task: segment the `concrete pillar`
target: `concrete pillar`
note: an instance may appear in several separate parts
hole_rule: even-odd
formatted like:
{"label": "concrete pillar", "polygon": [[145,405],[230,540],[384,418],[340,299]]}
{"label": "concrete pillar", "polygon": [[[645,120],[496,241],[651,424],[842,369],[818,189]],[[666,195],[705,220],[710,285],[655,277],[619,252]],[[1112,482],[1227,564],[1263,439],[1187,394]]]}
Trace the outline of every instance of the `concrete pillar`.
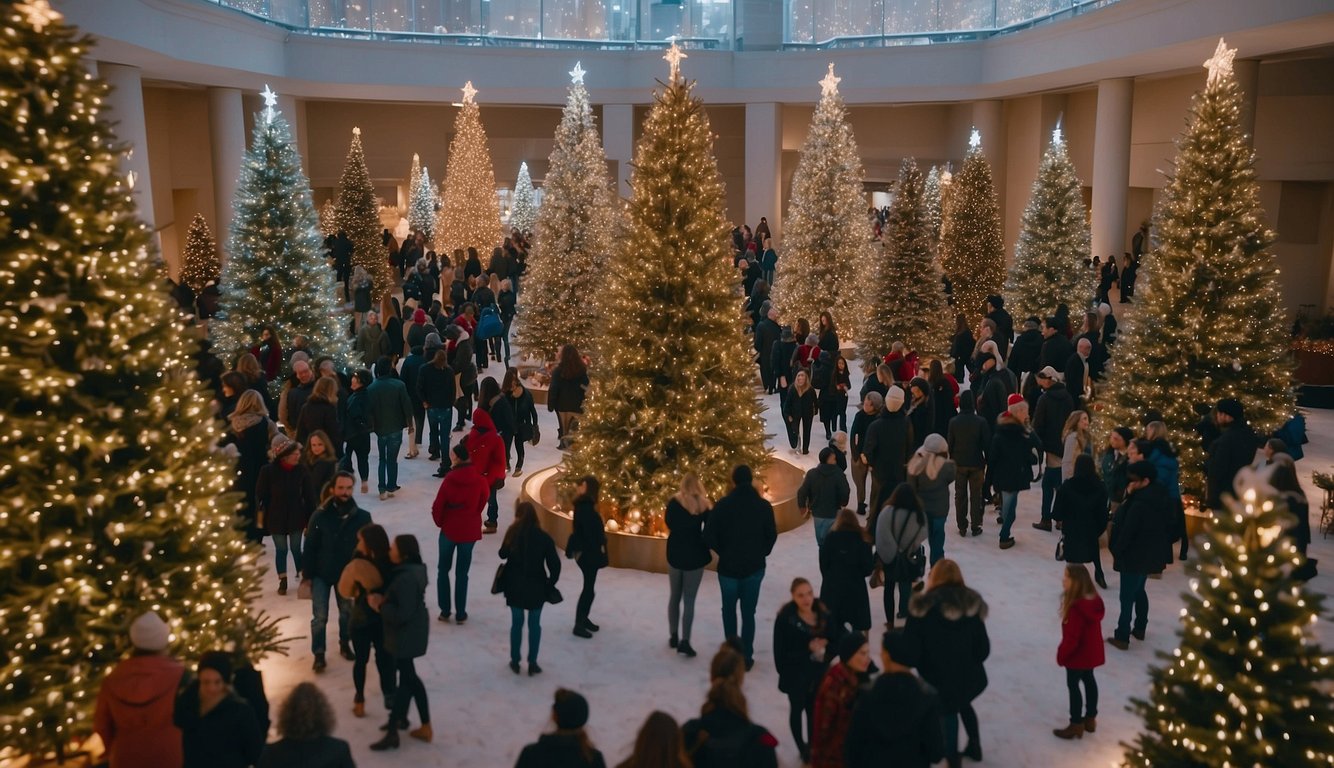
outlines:
{"label": "concrete pillar", "polygon": [[1098,84],[1093,160],[1092,203],[1092,253],[1100,257],[1114,256],[1118,258],[1129,249],[1126,218],[1129,178],[1131,123],[1134,89],[1133,78],[1101,80]]}
{"label": "concrete pillar", "polygon": [[608,160],[614,163],[617,194],[623,198],[629,198],[631,194],[629,181],[634,149],[634,106],[629,104],[607,104],[602,107],[602,132],[605,152]]}
{"label": "concrete pillar", "polygon": [[216,236],[220,245],[226,243],[233,215],[233,199],[246,146],[246,125],[241,90],[229,88],[208,88],[210,140],[216,219]]}
{"label": "concrete pillar", "polygon": [[129,148],[121,158],[121,171],[133,180],[132,187],[140,218],[152,228],[156,229],[141,75],[140,68],[104,62],[98,64],[98,75],[112,87],[107,102],[109,110],[106,119],[113,123],[116,138]]}
{"label": "concrete pillar", "polygon": [[1242,96],[1242,101],[1240,113],[1240,127],[1254,144],[1254,139],[1256,108],[1258,93],[1260,62],[1252,59],[1234,60],[1233,70]]}
{"label": "concrete pillar", "polygon": [[744,221],[754,229],[762,216],[767,218],[775,242],[781,239],[781,198],[782,105],[775,103],[748,103],[745,108],[745,198]]}

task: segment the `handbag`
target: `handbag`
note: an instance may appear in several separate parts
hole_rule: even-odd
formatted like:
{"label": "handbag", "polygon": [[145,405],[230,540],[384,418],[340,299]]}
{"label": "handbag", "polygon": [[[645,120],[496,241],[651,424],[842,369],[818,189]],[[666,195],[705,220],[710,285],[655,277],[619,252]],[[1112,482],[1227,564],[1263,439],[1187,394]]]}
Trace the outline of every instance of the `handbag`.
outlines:
{"label": "handbag", "polygon": [[490,590],[492,594],[499,594],[503,592],[504,586],[504,578],[507,561],[502,561],[498,565],[494,575]]}
{"label": "handbag", "polygon": [[532,446],[537,446],[540,441],[540,431],[538,423],[535,420],[532,425],[532,436],[530,442]]}
{"label": "handbag", "polygon": [[504,332],[503,322],[496,311],[494,307],[488,306],[482,312],[476,329],[478,338],[484,340],[501,336]]}
{"label": "handbag", "polygon": [[313,590],[312,579],[303,578],[298,585],[297,595],[300,600],[313,600]]}
{"label": "handbag", "polygon": [[870,576],[869,583],[869,587],[873,589],[883,587],[885,583],[884,563],[877,558]]}
{"label": "handbag", "polygon": [[1057,543],[1055,551],[1055,561],[1065,562],[1065,543],[1064,536],[1062,536]]}

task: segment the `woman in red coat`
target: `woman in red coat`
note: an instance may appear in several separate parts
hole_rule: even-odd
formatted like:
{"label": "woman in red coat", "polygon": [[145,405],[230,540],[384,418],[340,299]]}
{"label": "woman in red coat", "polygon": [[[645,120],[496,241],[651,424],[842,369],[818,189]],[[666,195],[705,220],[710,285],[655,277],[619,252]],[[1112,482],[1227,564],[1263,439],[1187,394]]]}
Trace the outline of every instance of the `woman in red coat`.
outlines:
{"label": "woman in red coat", "polygon": [[[440,530],[439,539],[440,556],[436,583],[440,622],[448,623],[456,609],[455,621],[461,625],[467,618],[467,588],[473,548],[482,537],[482,515],[491,493],[490,484],[482,474],[465,444],[460,442],[452,448],[452,467],[446,474],[432,506],[433,520]],[[452,603],[450,585],[450,571],[456,555],[458,559]]]}
{"label": "woman in red coat", "polygon": [[[1070,704],[1070,721],[1067,727],[1053,730],[1054,735],[1063,739],[1081,738],[1085,732],[1095,732],[1098,692],[1093,670],[1106,662],[1100,624],[1106,609],[1084,564],[1066,564],[1063,580],[1063,594],[1061,606],[1062,626],[1062,638],[1057,654],[1057,663],[1065,668]],[[1084,690],[1084,697],[1079,690],[1082,682]]]}
{"label": "woman in red coat", "polygon": [[868,641],[863,632],[851,632],[840,638],[838,645],[839,662],[831,666],[820,683],[815,700],[810,759],[810,768],[842,768],[844,764],[844,743],[852,717],[852,712],[858,697],[868,684],[871,659]]}

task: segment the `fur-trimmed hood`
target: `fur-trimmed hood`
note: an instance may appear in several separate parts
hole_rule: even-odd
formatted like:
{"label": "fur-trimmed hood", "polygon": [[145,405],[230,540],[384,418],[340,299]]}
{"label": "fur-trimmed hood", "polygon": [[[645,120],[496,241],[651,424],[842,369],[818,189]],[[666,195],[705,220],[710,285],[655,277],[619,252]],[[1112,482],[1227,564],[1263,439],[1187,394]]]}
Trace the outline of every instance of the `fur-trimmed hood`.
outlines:
{"label": "fur-trimmed hood", "polygon": [[920,618],[937,609],[942,618],[949,621],[957,621],[966,617],[977,617],[985,621],[987,617],[988,609],[987,605],[979,593],[965,586],[957,585],[947,585],[916,594],[910,599],[909,612],[913,617]]}

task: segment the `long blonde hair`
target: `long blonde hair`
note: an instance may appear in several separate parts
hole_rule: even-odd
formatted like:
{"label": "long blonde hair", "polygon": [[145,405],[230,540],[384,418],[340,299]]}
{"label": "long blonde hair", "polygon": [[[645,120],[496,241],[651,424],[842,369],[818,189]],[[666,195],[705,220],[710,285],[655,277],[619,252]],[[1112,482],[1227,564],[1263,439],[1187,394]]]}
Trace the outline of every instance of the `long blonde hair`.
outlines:
{"label": "long blonde hair", "polygon": [[678,492],[673,496],[691,515],[700,515],[712,508],[713,504],[697,475],[690,471],[682,478]]}
{"label": "long blonde hair", "polygon": [[[804,370],[799,370],[794,376],[793,383],[793,387],[799,395],[803,395],[812,389],[812,386],[809,374]],[[804,377],[805,387],[803,388],[800,384]]]}
{"label": "long blonde hair", "polygon": [[1096,596],[1097,590],[1084,564],[1070,563],[1065,566],[1065,575],[1069,577],[1071,583],[1069,588],[1063,592],[1060,609],[1060,614],[1063,624],[1067,619],[1071,606],[1078,600]]}
{"label": "long blonde hair", "polygon": [[1083,410],[1074,410],[1067,418],[1061,432],[1062,442],[1072,433],[1077,434],[1077,452],[1081,453],[1087,450],[1091,442],[1091,437],[1088,429],[1079,427],[1081,420],[1089,415]]}

